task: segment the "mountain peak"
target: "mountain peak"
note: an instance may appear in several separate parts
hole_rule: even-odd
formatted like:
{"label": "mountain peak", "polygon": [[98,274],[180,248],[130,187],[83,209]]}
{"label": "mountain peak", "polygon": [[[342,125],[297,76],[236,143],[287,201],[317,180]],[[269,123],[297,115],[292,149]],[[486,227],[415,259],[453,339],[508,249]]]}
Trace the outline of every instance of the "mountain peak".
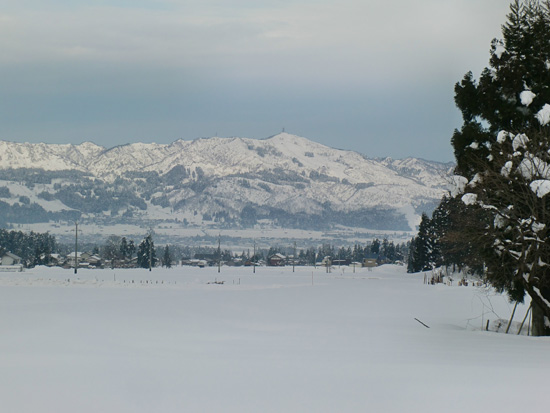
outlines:
{"label": "mountain peak", "polygon": [[314,144],[316,143],[312,141],[304,137],[303,137],[285,132],[282,132],[265,139],[269,141],[274,141],[292,143],[309,143]]}

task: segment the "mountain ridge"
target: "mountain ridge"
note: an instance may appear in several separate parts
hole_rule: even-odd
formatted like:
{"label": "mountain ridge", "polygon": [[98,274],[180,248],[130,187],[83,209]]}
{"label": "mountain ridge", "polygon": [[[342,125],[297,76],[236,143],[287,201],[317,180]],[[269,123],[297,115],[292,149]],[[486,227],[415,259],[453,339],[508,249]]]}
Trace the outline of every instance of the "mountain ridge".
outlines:
{"label": "mountain ridge", "polygon": [[[255,225],[261,222],[269,222],[273,225],[320,225],[319,219],[327,225],[353,225],[355,216],[358,226],[372,225],[414,229],[415,222],[424,210],[429,212],[447,190],[448,177],[452,171],[453,164],[424,160],[412,157],[396,160],[390,158],[372,159],[354,151],[335,149],[296,135],[281,133],[262,140],[247,138],[201,138],[189,141],[180,139],[168,144],[146,143],[132,143],[105,148],[90,142],[78,144],[13,143],[0,140],[0,188],[5,185],[11,195],[0,200],[14,209],[18,197],[25,196],[45,211],[60,210],[60,202],[72,213],[80,213],[84,219],[118,220],[127,219],[183,221],[190,225]],[[45,179],[40,192],[22,190],[10,177],[10,171],[41,169],[50,180]],[[65,177],[71,170],[89,177],[79,176],[73,181]],[[99,198],[105,204],[94,209],[85,203],[100,204]]]}

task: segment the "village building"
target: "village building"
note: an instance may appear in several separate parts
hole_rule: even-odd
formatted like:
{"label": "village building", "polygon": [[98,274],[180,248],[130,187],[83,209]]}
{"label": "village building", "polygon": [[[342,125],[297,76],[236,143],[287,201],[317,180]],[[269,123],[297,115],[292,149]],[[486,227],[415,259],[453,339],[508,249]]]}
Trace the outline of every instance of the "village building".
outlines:
{"label": "village building", "polygon": [[321,260],[320,265],[321,266],[329,267],[332,266],[332,257],[328,256],[326,256]]}
{"label": "village building", "polygon": [[23,266],[21,263],[21,258],[14,254],[10,252],[6,251],[0,251],[0,271],[5,272],[5,271],[14,272],[23,272]]}
{"label": "village building", "polygon": [[5,266],[17,265],[21,264],[21,258],[10,252],[6,251],[2,253],[0,253],[0,265]]}
{"label": "village building", "polygon": [[377,258],[365,258],[362,263],[363,268],[364,267],[371,268],[376,267],[378,266],[378,262]]}
{"label": "village building", "polygon": [[268,265],[271,266],[284,266],[286,262],[286,258],[287,257],[282,254],[278,253],[273,255],[268,258]]}
{"label": "village building", "polygon": [[[83,253],[77,251],[76,255],[76,259],[78,263],[78,268],[80,268],[89,267],[89,263],[84,259]],[[70,268],[74,268],[75,266],[75,252],[71,252],[67,257],[66,266]]]}
{"label": "village building", "polygon": [[63,262],[63,258],[60,254],[54,253],[50,253],[52,254],[44,254],[40,257],[42,261],[43,262],[47,262],[47,264],[46,265],[51,267],[54,266],[60,266]]}

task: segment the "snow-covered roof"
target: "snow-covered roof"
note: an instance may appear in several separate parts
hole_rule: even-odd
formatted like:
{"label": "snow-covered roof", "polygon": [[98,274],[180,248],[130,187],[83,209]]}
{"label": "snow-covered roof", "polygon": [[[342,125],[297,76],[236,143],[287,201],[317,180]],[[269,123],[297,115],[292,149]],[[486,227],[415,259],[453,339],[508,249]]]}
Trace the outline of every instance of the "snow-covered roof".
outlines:
{"label": "snow-covered roof", "polygon": [[5,256],[9,257],[15,260],[21,260],[21,257],[18,256],[10,252],[6,251],[0,255],[0,257]]}

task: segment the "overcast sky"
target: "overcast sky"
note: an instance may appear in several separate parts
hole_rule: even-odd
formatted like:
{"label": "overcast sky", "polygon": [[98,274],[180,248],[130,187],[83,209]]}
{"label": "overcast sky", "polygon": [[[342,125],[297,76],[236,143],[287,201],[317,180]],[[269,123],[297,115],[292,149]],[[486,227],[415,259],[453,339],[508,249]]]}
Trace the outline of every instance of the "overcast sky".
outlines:
{"label": "overcast sky", "polygon": [[442,161],[453,160],[450,141],[454,128],[461,127],[460,115],[453,102],[453,86],[470,69],[477,76],[488,63],[491,38],[501,37],[501,26],[505,21],[510,1],[503,0],[51,0],[0,0],[0,139],[21,142],[78,143],[88,140],[107,147],[136,141],[164,143],[210,136],[264,138],[284,130],[333,147],[358,151],[370,157],[390,156],[396,158],[413,156]]}

